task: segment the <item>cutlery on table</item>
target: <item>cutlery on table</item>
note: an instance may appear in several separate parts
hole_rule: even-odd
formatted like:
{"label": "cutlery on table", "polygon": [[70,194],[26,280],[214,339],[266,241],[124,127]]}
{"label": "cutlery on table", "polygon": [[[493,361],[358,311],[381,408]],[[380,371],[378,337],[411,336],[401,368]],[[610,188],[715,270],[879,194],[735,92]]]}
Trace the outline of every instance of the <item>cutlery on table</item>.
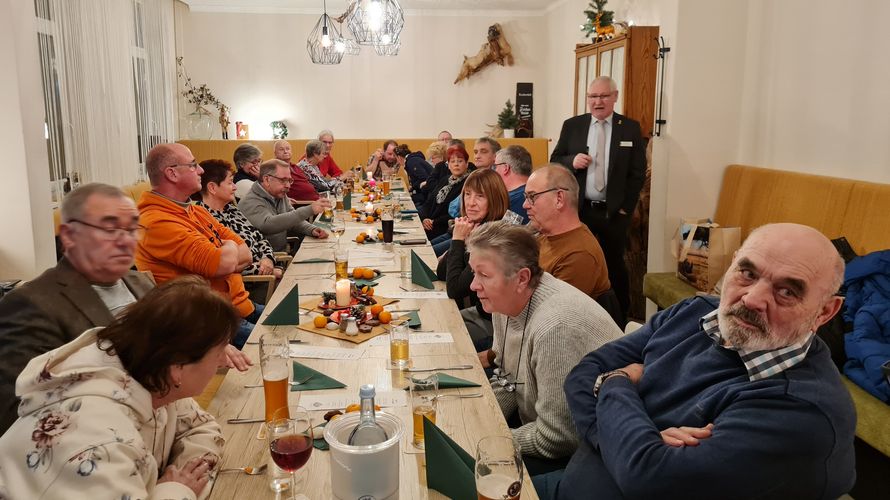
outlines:
{"label": "cutlery on table", "polygon": [[259,475],[264,474],[267,468],[267,464],[264,464],[257,467],[245,466],[246,467],[220,469],[218,473],[235,472],[242,472],[248,475]]}
{"label": "cutlery on table", "polygon": [[226,420],[228,424],[237,424],[256,423],[265,422],[265,418],[234,418]]}
{"label": "cutlery on table", "polygon": [[[304,341],[300,339],[292,339],[288,341],[288,343],[293,344],[299,343],[303,343]],[[254,341],[247,341],[246,344],[256,345],[260,344],[258,340]]]}
{"label": "cutlery on table", "polygon": [[482,397],[482,393],[474,393],[472,394],[450,394],[440,395],[436,396],[436,399],[455,398],[478,398]]}
{"label": "cutlery on table", "polygon": [[[465,365],[458,365],[447,367],[423,368],[409,368],[402,370],[408,372],[426,372],[430,371],[453,370],[466,370],[474,368],[472,365],[467,364]],[[396,367],[392,369],[397,369]]]}

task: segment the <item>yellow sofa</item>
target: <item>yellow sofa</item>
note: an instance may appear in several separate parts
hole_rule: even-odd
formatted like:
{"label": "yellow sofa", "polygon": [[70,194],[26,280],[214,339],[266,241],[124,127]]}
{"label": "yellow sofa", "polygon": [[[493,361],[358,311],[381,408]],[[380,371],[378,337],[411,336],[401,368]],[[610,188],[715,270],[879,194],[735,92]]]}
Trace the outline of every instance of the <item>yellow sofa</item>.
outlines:
{"label": "yellow sofa", "polygon": [[[181,140],[176,142],[188,146],[199,162],[208,159],[222,159],[232,162],[234,150],[241,144],[248,142],[258,147],[263,153],[263,159],[273,159],[273,140]],[[336,139],[332,155],[342,170],[353,167],[357,164],[365,165],[369,157],[376,149],[381,148],[386,139]],[[498,142],[504,147],[517,143],[530,151],[533,166],[542,166],[549,162],[548,139],[542,138],[518,139],[506,139],[498,138]],[[404,139],[394,138],[400,144],[407,144],[412,151],[420,151],[425,154],[428,147],[436,139]],[[305,146],[309,139],[289,139],[295,160],[304,154]],[[464,138],[472,162],[472,148],[475,138]]]}
{"label": "yellow sofa", "polygon": [[[845,237],[858,255],[890,248],[890,195],[890,185],[741,165],[729,165],[725,171],[714,220],[725,227],[740,227],[743,240],[755,227],[774,222],[794,222],[812,226],[830,238]],[[844,377],[857,411],[857,436],[885,455],[890,456],[890,407],[860,388]],[[675,271],[651,273],[644,276],[644,295],[663,308],[695,294],[696,290],[675,276]]]}

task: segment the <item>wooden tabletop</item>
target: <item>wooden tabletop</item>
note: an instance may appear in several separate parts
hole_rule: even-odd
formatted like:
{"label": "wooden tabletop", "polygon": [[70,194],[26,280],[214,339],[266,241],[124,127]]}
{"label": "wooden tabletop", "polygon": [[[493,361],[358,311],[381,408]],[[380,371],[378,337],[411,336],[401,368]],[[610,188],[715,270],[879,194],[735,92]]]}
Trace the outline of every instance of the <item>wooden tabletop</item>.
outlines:
{"label": "wooden tabletop", "polygon": [[[439,400],[436,424],[471,455],[475,454],[476,443],[483,437],[494,435],[510,436],[510,432],[488,383],[455,302],[448,298],[401,299],[386,309],[393,310],[419,310],[422,331],[450,332],[454,343],[412,344],[410,352],[413,367],[424,368],[472,364],[473,370],[450,371],[446,373],[481,384],[480,388],[441,389],[440,394],[482,394],[482,398],[445,398]],[[263,417],[264,411],[263,389],[244,388],[245,384],[262,384],[257,345],[250,343],[243,350],[256,362],[247,372],[229,371],[209,407],[221,425],[226,441],[221,467],[225,468],[271,464],[267,440],[256,438],[263,424],[228,424],[227,419]],[[348,395],[358,402],[358,389],[362,384],[374,383],[379,393],[407,387],[405,373],[389,369],[389,345],[358,344],[298,330],[296,326],[264,326],[261,319],[248,341],[256,342],[263,333],[275,331],[303,341],[302,345],[364,349],[366,354],[359,360],[298,359],[301,363],[348,385],[343,389],[289,393],[289,404],[299,404],[302,395]],[[408,405],[383,409],[401,419],[405,431],[401,440],[399,497],[403,499],[447,498],[439,492],[426,488],[425,454],[412,446],[412,417]],[[292,264],[288,268],[264,314],[264,318],[298,282],[301,303],[320,292],[334,290],[334,263]],[[277,497],[269,486],[271,476],[267,474],[254,476],[238,473],[226,473],[218,476],[210,496],[214,499],[260,499]],[[308,463],[299,474],[298,492],[314,500],[333,498],[331,487],[330,452],[314,449]],[[427,291],[400,277],[398,252],[414,250],[433,270],[436,266],[436,258],[430,245],[420,246],[393,245],[393,265],[380,267],[383,272],[375,295],[385,297],[411,290]],[[333,259],[333,237],[329,240],[306,239],[294,261],[316,257]],[[380,222],[372,225],[350,221],[340,244],[345,248],[361,248],[385,251],[383,244],[359,245],[354,242],[355,235],[370,227],[379,228]],[[410,230],[410,234],[396,235],[395,240],[425,237],[417,216],[410,222],[397,221],[396,230]],[[538,499],[527,473],[522,492],[523,499]],[[314,423],[322,422],[325,411],[310,411]],[[435,282],[435,289],[444,291],[444,282]],[[402,201],[403,207],[411,208],[411,201]],[[352,206],[359,206],[356,198]]]}

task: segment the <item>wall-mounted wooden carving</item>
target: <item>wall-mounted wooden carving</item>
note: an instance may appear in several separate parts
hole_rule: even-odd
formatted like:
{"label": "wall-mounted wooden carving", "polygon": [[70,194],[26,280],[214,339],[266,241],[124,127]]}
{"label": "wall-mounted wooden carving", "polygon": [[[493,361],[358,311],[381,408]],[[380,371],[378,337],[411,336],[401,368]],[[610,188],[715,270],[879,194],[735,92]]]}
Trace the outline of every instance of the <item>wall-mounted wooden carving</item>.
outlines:
{"label": "wall-mounted wooden carving", "polygon": [[471,76],[492,63],[496,63],[502,66],[506,65],[512,66],[514,62],[511,47],[503,33],[502,27],[499,23],[495,23],[488,28],[487,42],[483,44],[477,54],[471,57],[464,56],[464,60],[459,73],[454,82],[456,84],[462,80],[467,79]]}

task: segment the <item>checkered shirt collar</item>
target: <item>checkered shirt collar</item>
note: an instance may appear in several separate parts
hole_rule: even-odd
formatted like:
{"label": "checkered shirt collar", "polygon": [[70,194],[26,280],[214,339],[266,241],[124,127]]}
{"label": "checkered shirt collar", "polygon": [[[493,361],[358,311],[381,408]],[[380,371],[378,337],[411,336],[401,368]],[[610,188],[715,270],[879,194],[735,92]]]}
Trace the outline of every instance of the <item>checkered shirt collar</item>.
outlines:
{"label": "checkered shirt collar", "polygon": [[724,345],[723,337],[719,329],[718,318],[718,310],[715,309],[701,318],[700,323],[702,329],[714,342],[718,346],[722,348],[737,351],[746,368],[750,380],[754,381],[770,377],[790,368],[802,361],[805,357],[812,343],[813,337],[812,333],[800,342],[774,350],[754,351]]}

